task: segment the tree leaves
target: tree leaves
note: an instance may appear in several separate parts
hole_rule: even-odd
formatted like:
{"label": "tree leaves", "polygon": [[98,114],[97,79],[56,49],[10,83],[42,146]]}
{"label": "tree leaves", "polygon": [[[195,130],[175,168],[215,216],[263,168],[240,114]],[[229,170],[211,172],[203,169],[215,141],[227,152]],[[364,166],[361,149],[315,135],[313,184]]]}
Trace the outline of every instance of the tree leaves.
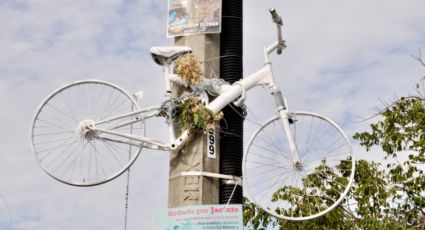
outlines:
{"label": "tree leaves", "polygon": [[[425,178],[424,174],[425,160],[425,98],[424,85],[425,77],[416,86],[416,95],[402,97],[387,106],[377,115],[380,120],[370,125],[370,131],[357,133],[353,135],[368,152],[374,146],[380,147],[385,154],[383,164],[364,160],[360,160],[356,162],[355,182],[349,194],[339,206],[329,213],[314,220],[301,222],[293,222],[275,219],[257,207],[246,200],[244,206],[244,223],[252,229],[264,229],[269,225],[278,226],[282,229],[425,229]],[[339,181],[342,185],[349,173],[343,171],[347,168],[348,161],[341,161],[338,168],[340,173],[325,173],[332,178],[322,178],[320,174],[313,173],[308,175],[309,187],[310,192],[316,188],[320,189],[333,188],[325,184],[334,181]],[[289,211],[296,212],[305,212],[309,209],[320,208],[309,205],[308,197],[314,197],[314,192],[309,194],[307,190],[296,190],[290,187],[285,187],[278,190],[273,197],[273,201],[288,200],[287,193],[295,193],[307,203],[303,206],[299,206],[299,209]],[[315,170],[320,171],[327,170],[325,162]],[[326,194],[332,198],[333,190],[327,189]],[[288,210],[279,210],[283,213]]]}

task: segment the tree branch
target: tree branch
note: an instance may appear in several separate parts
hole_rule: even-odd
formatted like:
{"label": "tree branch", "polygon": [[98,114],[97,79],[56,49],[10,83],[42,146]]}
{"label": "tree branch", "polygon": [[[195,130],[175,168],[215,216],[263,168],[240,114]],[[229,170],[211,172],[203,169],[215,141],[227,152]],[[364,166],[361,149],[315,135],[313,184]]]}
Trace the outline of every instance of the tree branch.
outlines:
{"label": "tree branch", "polygon": [[420,47],[418,50],[418,54],[416,55],[411,55],[413,58],[421,63],[421,65],[425,66],[425,63],[423,59],[422,58],[421,51]]}
{"label": "tree branch", "polygon": [[380,99],[379,98],[380,103],[385,107],[383,108],[375,107],[375,110],[378,110],[374,114],[362,120],[354,122],[357,123],[359,123],[367,121],[382,115],[383,112],[392,107],[396,105],[400,100],[411,99],[420,101],[425,102],[425,98],[421,93],[420,96],[409,96],[399,97],[401,98],[396,97],[394,101],[390,103],[388,103]]}
{"label": "tree branch", "polygon": [[337,205],[346,213],[351,216],[354,220],[357,220],[358,219],[349,207],[349,205],[347,208],[345,207],[341,204]]}

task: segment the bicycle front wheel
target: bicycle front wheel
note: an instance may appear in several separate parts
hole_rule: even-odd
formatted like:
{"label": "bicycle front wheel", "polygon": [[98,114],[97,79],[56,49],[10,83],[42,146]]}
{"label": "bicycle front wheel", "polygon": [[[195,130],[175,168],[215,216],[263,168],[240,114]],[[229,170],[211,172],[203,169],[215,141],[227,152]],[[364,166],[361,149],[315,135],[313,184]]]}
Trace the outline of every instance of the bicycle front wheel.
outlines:
{"label": "bicycle front wheel", "polygon": [[[143,147],[115,139],[109,137],[105,134],[95,132],[86,128],[89,126],[105,119],[131,113],[140,109],[134,98],[121,88],[110,83],[98,80],[85,80],[72,83],[59,88],[46,98],[35,113],[32,129],[32,146],[41,167],[47,174],[59,181],[70,185],[81,186],[92,186],[107,182],[117,177],[127,170],[136,159]],[[103,122],[96,127],[121,133],[145,136],[144,121],[135,115],[124,116],[109,122]]]}
{"label": "bicycle front wheel", "polygon": [[270,214],[278,218],[295,221],[307,220],[319,217],[327,213],[341,203],[349,191],[354,179],[355,167],[355,162],[351,145],[347,137],[337,125],[327,118],[313,113],[305,112],[288,113],[289,127],[296,147],[299,160],[295,161],[289,147],[287,138],[284,131],[283,123],[280,116],[274,117],[261,126],[255,133],[250,141],[243,160],[244,186],[248,199]]}

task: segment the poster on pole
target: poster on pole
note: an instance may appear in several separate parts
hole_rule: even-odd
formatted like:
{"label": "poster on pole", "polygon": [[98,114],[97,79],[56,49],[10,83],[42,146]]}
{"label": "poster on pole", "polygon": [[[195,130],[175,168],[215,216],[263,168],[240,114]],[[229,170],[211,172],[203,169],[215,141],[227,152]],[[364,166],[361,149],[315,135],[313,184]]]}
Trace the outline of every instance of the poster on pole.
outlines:
{"label": "poster on pole", "polygon": [[198,34],[217,33],[221,33],[221,20],[222,0],[168,0],[168,23],[167,36],[170,37]]}
{"label": "poster on pole", "polygon": [[153,230],[210,230],[214,229],[241,230],[243,229],[242,211],[242,205],[202,205],[200,206],[191,206],[161,210],[154,213],[153,220]]}

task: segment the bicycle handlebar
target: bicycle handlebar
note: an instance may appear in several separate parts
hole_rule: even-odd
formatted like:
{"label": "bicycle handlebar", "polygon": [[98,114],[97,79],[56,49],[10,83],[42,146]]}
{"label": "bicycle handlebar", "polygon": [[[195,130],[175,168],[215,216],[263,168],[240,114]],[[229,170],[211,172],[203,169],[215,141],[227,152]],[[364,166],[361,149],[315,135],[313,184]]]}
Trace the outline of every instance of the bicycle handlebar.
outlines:
{"label": "bicycle handlebar", "polygon": [[272,16],[272,19],[274,23],[275,23],[277,27],[278,37],[278,41],[277,54],[279,55],[281,54],[283,49],[286,48],[285,42],[282,38],[282,30],[283,22],[281,17],[277,12],[275,8],[270,8],[269,10]]}

